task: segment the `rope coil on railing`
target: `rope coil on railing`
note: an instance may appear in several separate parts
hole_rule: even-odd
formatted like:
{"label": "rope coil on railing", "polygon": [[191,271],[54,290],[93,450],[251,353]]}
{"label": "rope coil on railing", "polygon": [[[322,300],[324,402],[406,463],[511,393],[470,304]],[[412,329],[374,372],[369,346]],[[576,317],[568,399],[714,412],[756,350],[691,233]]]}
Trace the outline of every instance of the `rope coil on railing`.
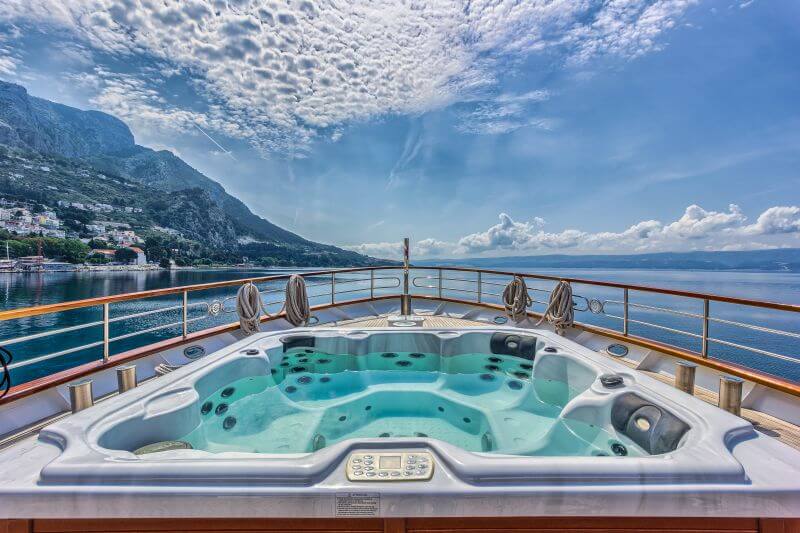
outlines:
{"label": "rope coil on railing", "polygon": [[503,303],[507,314],[516,322],[520,322],[527,317],[527,309],[532,303],[524,278],[515,275],[512,281],[506,287],[503,292],[502,297]]}
{"label": "rope coil on railing", "polygon": [[[254,283],[248,282],[241,287],[237,293],[236,307],[241,329],[247,336],[260,331],[261,313],[269,317],[271,316],[266,309],[261,298],[261,294]],[[301,275],[293,274],[287,282],[285,299],[282,308],[275,315],[285,311],[287,320],[294,326],[298,326],[306,324],[311,316],[305,281]]]}
{"label": "rope coil on railing", "polygon": [[262,302],[260,293],[256,285],[252,282],[248,282],[240,287],[237,293],[236,308],[239,319],[241,329],[246,335],[250,335],[260,330],[260,324],[261,310],[265,315],[269,316]]}
{"label": "rope coil on railing", "polygon": [[286,284],[286,293],[284,305],[287,320],[294,326],[299,326],[307,323],[311,315],[310,310],[310,306],[307,294],[305,281],[303,277],[294,273]]}
{"label": "rope coil on railing", "polygon": [[0,365],[3,373],[0,379],[0,388],[4,389],[0,393],[0,398],[6,397],[11,387],[11,380],[10,371],[8,367],[13,361],[13,356],[10,351],[0,346]]}
{"label": "rope coil on railing", "polygon": [[543,314],[541,319],[537,322],[537,326],[541,324],[546,320],[554,327],[557,334],[563,335],[566,328],[573,326],[574,320],[574,305],[571,285],[569,282],[562,280],[556,286],[551,293],[548,305]]}

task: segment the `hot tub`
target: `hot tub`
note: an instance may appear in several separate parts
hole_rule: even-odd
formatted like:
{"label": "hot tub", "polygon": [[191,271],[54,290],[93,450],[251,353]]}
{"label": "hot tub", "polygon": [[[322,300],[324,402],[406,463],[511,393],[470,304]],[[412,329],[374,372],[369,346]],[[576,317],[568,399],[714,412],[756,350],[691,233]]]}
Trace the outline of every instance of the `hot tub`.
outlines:
{"label": "hot tub", "polygon": [[739,484],[748,481],[743,468],[730,451],[737,442],[755,436],[750,424],[548,331],[493,327],[442,331],[419,328],[353,330],[338,328],[317,328],[257,334],[181,369],[46,428],[39,439],[57,446],[62,452],[40,472],[42,484],[204,484],[214,486],[322,486],[334,479],[335,485],[396,490],[440,490],[508,486],[694,483]]}

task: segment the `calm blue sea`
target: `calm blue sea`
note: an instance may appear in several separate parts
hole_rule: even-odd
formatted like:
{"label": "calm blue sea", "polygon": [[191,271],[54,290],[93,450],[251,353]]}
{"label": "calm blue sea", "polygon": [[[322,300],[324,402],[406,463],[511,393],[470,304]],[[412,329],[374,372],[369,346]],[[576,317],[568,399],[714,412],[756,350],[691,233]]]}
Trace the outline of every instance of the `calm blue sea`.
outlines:
{"label": "calm blue sea", "polygon": [[[188,270],[184,271],[22,274],[0,274],[0,296],[3,310],[129,292],[271,274],[277,271],[253,270]],[[631,270],[538,269],[535,273],[611,281],[773,301],[800,304],[800,274],[782,273]],[[709,336],[738,344],[751,346],[793,358],[797,363],[716,343],[710,343],[710,356],[742,364],[800,382],[800,338],[780,335],[740,327],[732,324],[712,322]],[[112,354],[180,334],[180,326],[132,336],[127,335],[182,320],[178,309],[112,322],[110,337],[124,337],[111,343]],[[91,308],[0,322],[0,346],[8,339],[102,320],[102,307]],[[794,313],[711,303],[711,316],[729,321],[800,333],[800,316]],[[102,340],[102,327],[95,327],[32,340],[9,346],[17,362]],[[12,381],[17,384],[101,358],[100,345],[13,370]],[[622,290],[575,285],[574,294],[605,301],[605,315],[580,311],[575,318],[580,321],[619,330],[622,322],[608,315],[622,315]],[[190,294],[190,332],[237,320],[234,312],[213,317],[206,314],[206,303],[235,296],[235,288],[227,288]],[[632,305],[629,318],[700,335],[702,326],[700,319]],[[630,303],[665,308],[689,314],[702,314],[702,303],[681,298],[633,291],[630,295]],[[167,309],[181,304],[179,295],[111,305],[111,319],[159,309]],[[630,332],[693,350],[700,350],[700,339],[633,322]],[[337,276],[337,291],[354,291],[336,298],[342,300],[368,296],[368,283],[361,273]],[[445,291],[446,295],[467,299],[475,296],[462,291],[475,289],[473,275],[451,272],[443,285],[459,290]],[[328,278],[309,280],[309,293],[313,304],[330,301]],[[492,293],[500,293],[508,278],[483,276],[484,301],[500,301]],[[377,293],[397,292],[395,279],[379,279]],[[267,302],[281,299],[282,283],[272,285],[278,292],[265,296]],[[529,281],[529,287],[547,290],[553,283]],[[399,272],[385,271],[377,276],[389,278],[399,277]],[[415,285],[436,284],[435,280],[418,278]],[[533,291],[537,301],[546,301],[547,293]],[[414,276],[436,275],[434,271],[415,271]],[[430,289],[414,288],[417,293],[433,293]],[[268,306],[272,313],[280,308],[278,303]],[[225,308],[234,310],[233,301],[228,300]],[[535,309],[542,311],[544,304],[536,304]]]}

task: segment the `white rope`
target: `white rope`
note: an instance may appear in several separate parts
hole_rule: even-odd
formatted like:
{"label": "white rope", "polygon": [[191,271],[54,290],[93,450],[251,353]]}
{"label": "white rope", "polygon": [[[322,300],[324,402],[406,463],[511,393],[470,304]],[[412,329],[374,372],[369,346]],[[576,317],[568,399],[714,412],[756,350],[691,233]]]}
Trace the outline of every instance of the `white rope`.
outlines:
{"label": "white rope", "polygon": [[310,308],[304,278],[298,274],[293,274],[287,283],[284,307],[286,312],[286,318],[292,325],[296,326],[305,325],[308,321],[310,317]]}
{"label": "white rope", "polygon": [[236,304],[236,308],[239,319],[241,330],[247,335],[260,331],[260,325],[261,311],[268,315],[263,305],[259,291],[256,285],[251,282],[248,282],[240,287],[237,293]]}
{"label": "white rope", "polygon": [[[237,294],[236,307],[242,331],[247,335],[260,331],[261,311],[268,317],[270,316],[263,304],[259,290],[255,284],[249,282],[240,288]],[[304,277],[293,273],[287,283],[284,304],[277,314],[285,310],[287,320],[294,326],[306,325],[310,317],[310,307]]]}
{"label": "white rope", "polygon": [[527,308],[532,304],[532,300],[528,293],[528,289],[524,280],[521,276],[514,276],[514,278],[506,287],[503,292],[502,298],[506,312],[515,322],[519,322],[523,320],[527,317]]}
{"label": "white rope", "polygon": [[574,316],[573,301],[571,285],[566,281],[561,280],[556,286],[551,293],[548,305],[541,319],[537,322],[537,326],[546,320],[554,326],[555,330],[559,335],[563,335],[566,328],[572,326],[574,321]]}

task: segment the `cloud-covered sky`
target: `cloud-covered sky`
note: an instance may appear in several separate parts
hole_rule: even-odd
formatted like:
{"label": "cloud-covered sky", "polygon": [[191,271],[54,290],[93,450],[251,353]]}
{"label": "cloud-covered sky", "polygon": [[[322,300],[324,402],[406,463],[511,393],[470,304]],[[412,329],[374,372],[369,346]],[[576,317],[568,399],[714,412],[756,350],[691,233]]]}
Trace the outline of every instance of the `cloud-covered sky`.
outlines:
{"label": "cloud-covered sky", "polygon": [[800,4],[792,0],[622,0],[432,1],[101,0],[6,0],[0,15],[0,78],[24,84],[32,94],[75,106],[106,111],[126,120],[141,145],[171,150],[239,196],[259,214],[306,237],[381,255],[392,254],[401,236],[413,237],[418,255],[441,256],[752,248],[800,245],[800,54]]}

